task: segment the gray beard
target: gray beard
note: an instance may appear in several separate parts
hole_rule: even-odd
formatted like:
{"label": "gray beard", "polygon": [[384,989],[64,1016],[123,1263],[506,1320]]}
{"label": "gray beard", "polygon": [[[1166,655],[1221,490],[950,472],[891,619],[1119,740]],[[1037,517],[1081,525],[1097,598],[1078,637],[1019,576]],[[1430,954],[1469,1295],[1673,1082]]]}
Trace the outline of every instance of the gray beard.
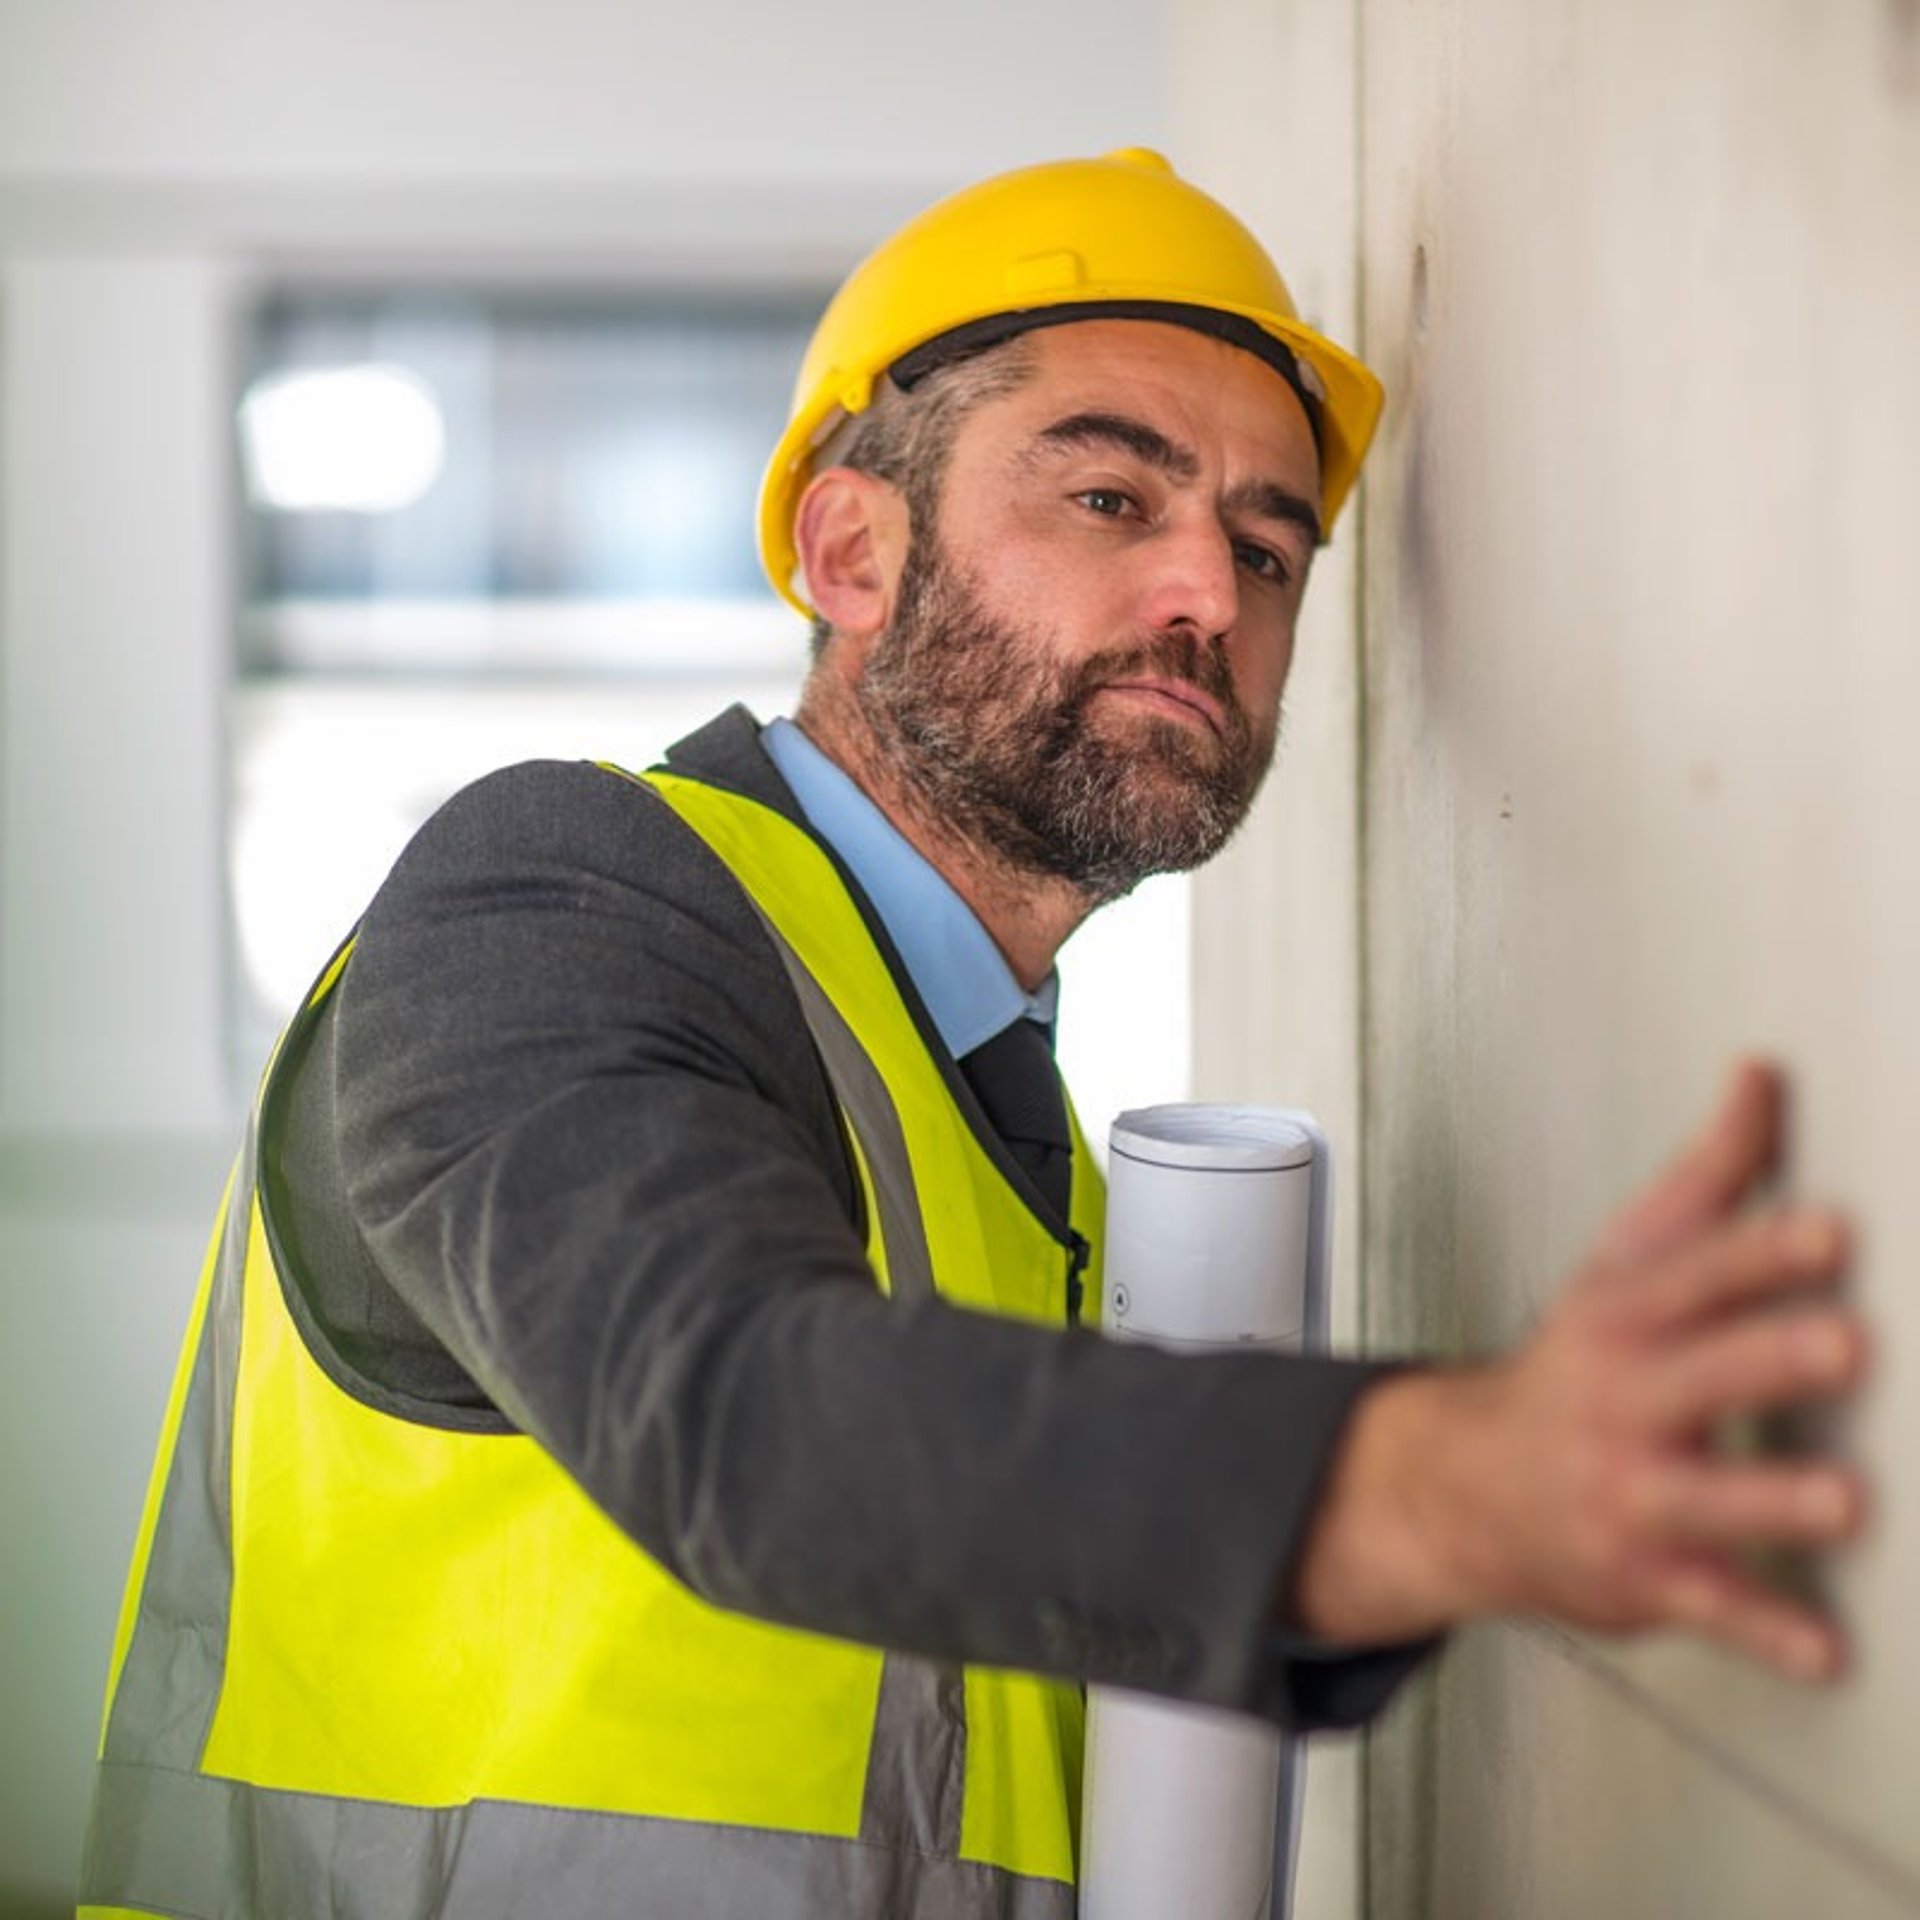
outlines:
{"label": "gray beard", "polygon": [[[934,537],[915,538],[904,567],[895,619],[879,641],[856,690],[863,715],[890,768],[933,828],[971,843],[1025,874],[1064,879],[1095,903],[1119,898],[1152,874],[1191,870],[1216,854],[1246,816],[1273,756],[1273,735],[1259,736],[1238,698],[1221,651],[1185,631],[1157,634],[1064,666],[1053,661],[1043,633],[994,618],[984,610],[975,580],[950,563]],[[1144,672],[1187,681],[1211,696],[1226,718],[1221,737],[1147,715],[1124,742],[1104,736],[1089,710],[1100,687]]]}

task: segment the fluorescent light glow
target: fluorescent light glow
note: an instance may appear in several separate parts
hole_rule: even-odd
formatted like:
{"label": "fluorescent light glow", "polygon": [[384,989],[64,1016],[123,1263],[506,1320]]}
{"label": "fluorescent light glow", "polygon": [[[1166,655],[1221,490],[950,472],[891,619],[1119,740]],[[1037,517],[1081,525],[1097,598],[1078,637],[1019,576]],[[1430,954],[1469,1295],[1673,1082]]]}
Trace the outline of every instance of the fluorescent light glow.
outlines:
{"label": "fluorescent light glow", "polygon": [[388,363],[363,364],[265,376],[251,387],[240,405],[240,427],[250,493],[257,504],[283,511],[340,510],[371,513],[399,510],[421,497],[439,476],[446,455],[444,415],[432,387],[409,369]]}

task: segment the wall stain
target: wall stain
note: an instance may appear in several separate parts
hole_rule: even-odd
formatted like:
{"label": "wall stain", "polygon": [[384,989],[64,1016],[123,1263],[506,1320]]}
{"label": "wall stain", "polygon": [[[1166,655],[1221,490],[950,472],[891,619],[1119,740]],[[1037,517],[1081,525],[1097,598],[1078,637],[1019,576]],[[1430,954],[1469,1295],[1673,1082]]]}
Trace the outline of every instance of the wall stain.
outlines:
{"label": "wall stain", "polygon": [[1896,99],[1908,103],[1920,100],[1920,0],[1883,0],[1883,29],[1884,63],[1890,89]]}

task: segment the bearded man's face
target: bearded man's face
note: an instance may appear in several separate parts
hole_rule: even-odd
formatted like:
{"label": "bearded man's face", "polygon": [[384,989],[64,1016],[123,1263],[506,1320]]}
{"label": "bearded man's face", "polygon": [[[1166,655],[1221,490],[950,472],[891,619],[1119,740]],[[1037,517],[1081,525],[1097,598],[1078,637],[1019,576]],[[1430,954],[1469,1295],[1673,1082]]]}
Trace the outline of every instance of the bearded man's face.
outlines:
{"label": "bearded man's face", "polygon": [[960,423],[934,500],[907,489],[912,528],[886,629],[871,641],[856,684],[871,737],[932,821],[1029,873],[1065,878],[1095,902],[1121,895],[1151,873],[1191,868],[1213,855],[1246,815],[1272,755],[1301,598],[1319,533],[1319,455],[1304,407],[1275,371],[1253,355],[1183,326],[1136,320],[1086,320],[1033,334],[1030,368],[1014,390],[986,401]]}

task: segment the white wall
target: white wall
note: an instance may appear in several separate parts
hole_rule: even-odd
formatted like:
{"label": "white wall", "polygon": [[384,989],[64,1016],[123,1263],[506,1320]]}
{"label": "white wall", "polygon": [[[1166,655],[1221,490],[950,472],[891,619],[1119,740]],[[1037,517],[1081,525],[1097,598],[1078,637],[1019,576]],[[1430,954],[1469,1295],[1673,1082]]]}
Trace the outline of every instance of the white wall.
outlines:
{"label": "white wall", "polygon": [[372,0],[170,0],[164,7],[129,7],[120,0],[10,0],[0,15],[0,172],[18,179],[259,180],[300,188],[318,181],[606,184],[648,179],[750,185],[914,182],[944,188],[992,168],[1156,138],[1165,116],[1160,80],[1165,11],[1152,0],[976,0],[964,9],[901,8],[878,0],[815,0],[807,6],[717,4],[701,8],[603,0],[411,0],[403,7]]}
{"label": "white wall", "polygon": [[1920,891],[1911,831],[1920,803],[1910,719],[1920,701],[1920,93],[1914,8],[1859,0],[1808,8],[1788,0],[1361,0],[1363,340],[1396,398],[1370,480],[1365,566],[1364,1051],[1369,1329],[1382,1344],[1477,1350],[1519,1334],[1605,1215],[1700,1116],[1730,1055],[1758,1047],[1785,1061],[1799,1093],[1788,1185],[1856,1208],[1864,1231],[1857,1290],[1884,1339],[1877,1383],[1843,1433],[1880,1481],[1874,1537],[1827,1574],[1859,1645],[1858,1675],[1832,1695],[1809,1695],[1691,1644],[1603,1648],[1513,1627],[1468,1634],[1374,1742],[1368,1912],[1376,1916],[1833,1915],[1920,1912],[1920,1665],[1909,1630],[1920,1594],[1916,1268],[1920,1223],[1908,1161],[1920,1127]]}
{"label": "white wall", "polygon": [[224,1061],[222,700],[231,648],[229,381],[235,304],[275,274],[459,271],[596,278],[834,276],[904,213],[964,179],[1029,160],[1165,139],[1165,0],[990,0],[959,13],[849,0],[811,6],[668,8],[612,0],[174,1],[8,0],[0,9],[0,1460],[0,1914],[54,1914],[69,1897],[114,1611],[180,1324],[238,1119]]}
{"label": "white wall", "polygon": [[178,1131],[219,1125],[227,1107],[219,1039],[222,977],[217,846],[226,604],[226,477],[216,423],[225,403],[226,286],[214,263],[191,257],[14,258],[5,262],[3,387],[6,403],[0,625],[6,703],[0,715],[0,809],[6,849],[0,922],[0,1125],[9,1129]]}

